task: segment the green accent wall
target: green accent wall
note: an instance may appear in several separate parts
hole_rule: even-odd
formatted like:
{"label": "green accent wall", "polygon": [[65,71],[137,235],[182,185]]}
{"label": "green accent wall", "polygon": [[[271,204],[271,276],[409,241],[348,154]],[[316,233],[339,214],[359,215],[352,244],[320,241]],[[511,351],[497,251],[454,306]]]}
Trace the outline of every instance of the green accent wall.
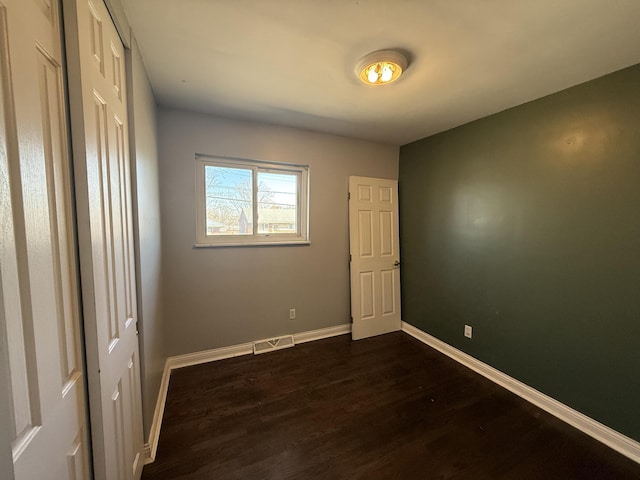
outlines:
{"label": "green accent wall", "polygon": [[[399,177],[403,320],[633,439],[640,441],[640,64],[401,147]],[[473,326],[473,339],[462,336],[465,323]]]}

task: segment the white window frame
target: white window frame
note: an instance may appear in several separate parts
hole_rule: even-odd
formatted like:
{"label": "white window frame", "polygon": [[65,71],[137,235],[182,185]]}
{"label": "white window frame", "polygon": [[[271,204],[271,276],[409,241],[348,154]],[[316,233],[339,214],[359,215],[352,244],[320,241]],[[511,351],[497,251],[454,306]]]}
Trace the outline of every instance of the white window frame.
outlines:
{"label": "white window frame", "polygon": [[[289,164],[201,154],[196,154],[195,158],[196,162],[196,238],[195,247],[221,247],[267,245],[302,245],[309,244],[309,213],[308,206],[309,176],[309,165]],[[207,166],[234,167],[253,170],[253,217],[254,233],[243,235],[207,235],[205,170]],[[257,233],[258,229],[257,217],[258,213],[257,191],[258,187],[257,176],[258,172],[269,172],[295,174],[299,175],[299,183],[297,199],[297,221],[298,229],[296,234],[271,234]]]}

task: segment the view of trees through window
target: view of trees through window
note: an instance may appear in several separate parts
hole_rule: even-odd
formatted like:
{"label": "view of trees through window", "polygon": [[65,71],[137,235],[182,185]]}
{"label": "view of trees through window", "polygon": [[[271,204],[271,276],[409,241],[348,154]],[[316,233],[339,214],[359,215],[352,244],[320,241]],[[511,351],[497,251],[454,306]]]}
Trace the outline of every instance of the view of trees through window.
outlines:
{"label": "view of trees through window", "polygon": [[[252,235],[257,232],[259,234],[294,234],[298,232],[298,214],[297,210],[299,173],[279,172],[249,168],[207,165],[204,172],[206,205],[206,235]],[[257,212],[255,209],[254,200],[257,204]],[[257,228],[253,225],[257,221]]]}

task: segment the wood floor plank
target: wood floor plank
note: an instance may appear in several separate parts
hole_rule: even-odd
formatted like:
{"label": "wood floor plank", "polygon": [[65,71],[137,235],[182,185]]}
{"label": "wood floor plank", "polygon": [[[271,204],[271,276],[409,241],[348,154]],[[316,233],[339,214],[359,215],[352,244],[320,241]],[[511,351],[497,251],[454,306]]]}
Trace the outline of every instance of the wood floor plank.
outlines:
{"label": "wood floor plank", "polygon": [[219,480],[246,479],[519,479],[640,479],[639,465],[402,332],[353,342],[348,335],[299,345],[293,348],[255,356],[249,355],[175,370],[171,377],[156,461],[144,467],[143,480],[215,479]]}

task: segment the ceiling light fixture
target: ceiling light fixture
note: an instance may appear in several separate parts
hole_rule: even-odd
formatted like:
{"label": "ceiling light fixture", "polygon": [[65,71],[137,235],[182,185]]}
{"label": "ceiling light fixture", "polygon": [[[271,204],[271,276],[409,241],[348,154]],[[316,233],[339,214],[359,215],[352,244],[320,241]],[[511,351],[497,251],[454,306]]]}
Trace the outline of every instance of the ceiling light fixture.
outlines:
{"label": "ceiling light fixture", "polygon": [[380,50],[371,53],[363,57],[358,63],[356,69],[356,73],[362,82],[369,85],[383,85],[391,83],[399,78],[402,73],[408,66],[408,61],[406,56],[399,52],[394,50]]}

